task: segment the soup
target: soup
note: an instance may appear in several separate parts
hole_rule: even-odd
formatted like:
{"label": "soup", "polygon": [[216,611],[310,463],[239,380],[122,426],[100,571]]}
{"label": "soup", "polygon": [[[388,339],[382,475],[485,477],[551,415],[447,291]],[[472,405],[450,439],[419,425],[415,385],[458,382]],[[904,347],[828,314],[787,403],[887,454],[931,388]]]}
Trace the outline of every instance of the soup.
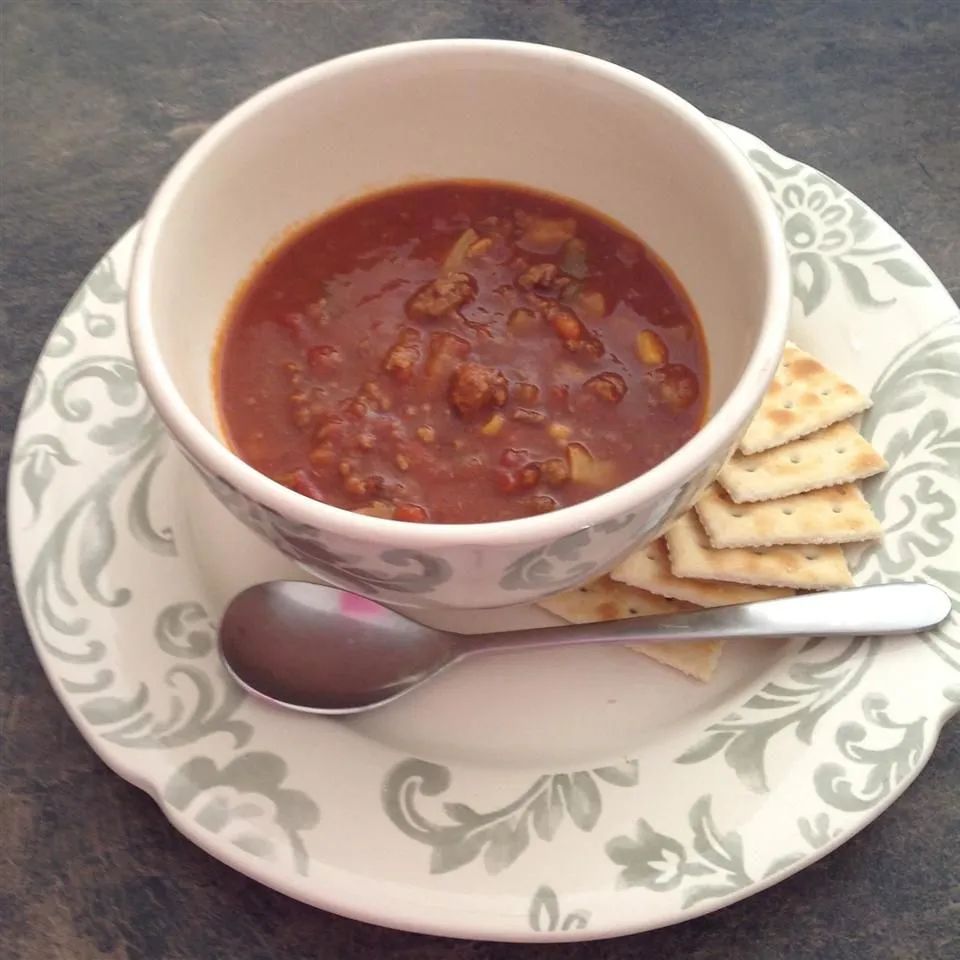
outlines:
{"label": "soup", "polygon": [[261,262],[228,311],[218,356],[215,387],[229,444],[249,465],[305,496],[367,515],[414,522],[465,523],[505,520],[544,513],[580,502],[629,481],[669,456],[700,428],[706,399],[707,356],[695,310],[674,275],[639,239],[609,219],[572,201],[514,185],[474,181],[441,181],[415,184],[368,196],[335,210],[300,231]]}

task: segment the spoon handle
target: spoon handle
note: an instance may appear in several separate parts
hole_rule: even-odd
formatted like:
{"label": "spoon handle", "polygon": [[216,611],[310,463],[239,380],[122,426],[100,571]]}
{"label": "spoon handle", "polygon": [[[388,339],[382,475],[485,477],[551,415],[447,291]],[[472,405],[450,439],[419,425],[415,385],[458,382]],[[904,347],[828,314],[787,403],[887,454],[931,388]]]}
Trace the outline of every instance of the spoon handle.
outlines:
{"label": "spoon handle", "polygon": [[820,637],[914,633],[934,627],[950,615],[951,603],[946,593],[933,585],[922,583],[892,583],[845,590],[813,593],[779,599],[665,615],[649,616],[613,621],[521,630],[461,639],[468,642],[464,652],[475,653],[486,651],[586,644],[665,643],[684,641],[761,637],[772,639],[802,636]]}

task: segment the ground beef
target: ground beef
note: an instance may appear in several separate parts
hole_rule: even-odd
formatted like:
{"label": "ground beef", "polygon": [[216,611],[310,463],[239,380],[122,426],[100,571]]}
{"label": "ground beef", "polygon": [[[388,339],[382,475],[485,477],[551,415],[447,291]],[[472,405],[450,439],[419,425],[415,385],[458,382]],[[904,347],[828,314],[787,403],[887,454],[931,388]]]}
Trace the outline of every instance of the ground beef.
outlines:
{"label": "ground beef", "polygon": [[397,339],[386,354],[383,364],[383,369],[401,381],[407,381],[411,379],[416,365],[420,357],[420,332],[414,328],[404,327],[400,331]]}
{"label": "ground beef", "polygon": [[475,288],[472,279],[466,273],[454,273],[447,276],[436,279],[422,287],[412,296],[407,305],[408,315],[413,319],[423,321],[435,320],[451,314],[470,301],[475,297]]}
{"label": "ground beef", "polygon": [[449,398],[451,403],[461,415],[467,416],[487,408],[503,406],[507,399],[507,383],[501,372],[477,363],[469,362],[460,365],[453,374],[450,381]]}

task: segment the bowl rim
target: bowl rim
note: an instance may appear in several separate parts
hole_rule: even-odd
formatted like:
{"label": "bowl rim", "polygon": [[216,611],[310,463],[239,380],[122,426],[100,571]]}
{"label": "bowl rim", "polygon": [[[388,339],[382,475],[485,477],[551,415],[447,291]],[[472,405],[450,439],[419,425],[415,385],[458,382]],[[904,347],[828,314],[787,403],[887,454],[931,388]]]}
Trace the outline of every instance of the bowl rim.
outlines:
{"label": "bowl rim", "polygon": [[[135,248],[127,310],[132,353],[145,391],[167,428],[200,465],[263,506],[298,524],[359,541],[406,547],[482,546],[551,541],[615,516],[624,515],[682,485],[706,465],[724,456],[762,397],[777,368],[786,338],[791,292],[788,255],[776,211],[760,179],[745,156],[717,123],[670,89],[626,68],[579,52],[528,42],[486,39],[432,39],[391,44],[353,52],[308,67],[261,89],[218,120],[185,152],[163,180],[148,206]],[[739,382],[695,435],[660,463],[626,483],[581,502],[546,514],[509,520],[468,523],[409,523],[367,516],[307,498],[274,481],[247,464],[201,422],[180,393],[164,361],[153,327],[150,305],[156,249],[177,196],[199,166],[233,133],[277,102],[321,82],[331,82],[359,67],[387,67],[398,58],[444,56],[455,51],[477,55],[506,54],[519,62],[525,58],[591,72],[611,82],[633,89],[688,125],[707,144],[736,187],[757,228],[768,282],[760,329]]]}

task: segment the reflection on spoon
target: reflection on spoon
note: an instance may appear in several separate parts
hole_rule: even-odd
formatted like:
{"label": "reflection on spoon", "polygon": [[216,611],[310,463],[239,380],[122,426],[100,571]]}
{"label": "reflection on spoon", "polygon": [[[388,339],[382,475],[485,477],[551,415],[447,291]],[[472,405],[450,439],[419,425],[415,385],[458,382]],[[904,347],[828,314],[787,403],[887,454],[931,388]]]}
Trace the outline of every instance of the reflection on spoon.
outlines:
{"label": "reflection on spoon", "polygon": [[220,651],[228,670],[246,690],[291,709],[324,714],[345,714],[378,707],[417,687],[459,659],[488,652],[589,644],[663,643],[682,641],[767,637],[880,635],[917,632],[936,626],[950,614],[950,600],[939,587],[918,583],[887,584],[666,615],[468,636],[425,627],[373,601],[345,591],[306,582],[276,581],[253,586],[236,596],[226,610],[219,629]]}

